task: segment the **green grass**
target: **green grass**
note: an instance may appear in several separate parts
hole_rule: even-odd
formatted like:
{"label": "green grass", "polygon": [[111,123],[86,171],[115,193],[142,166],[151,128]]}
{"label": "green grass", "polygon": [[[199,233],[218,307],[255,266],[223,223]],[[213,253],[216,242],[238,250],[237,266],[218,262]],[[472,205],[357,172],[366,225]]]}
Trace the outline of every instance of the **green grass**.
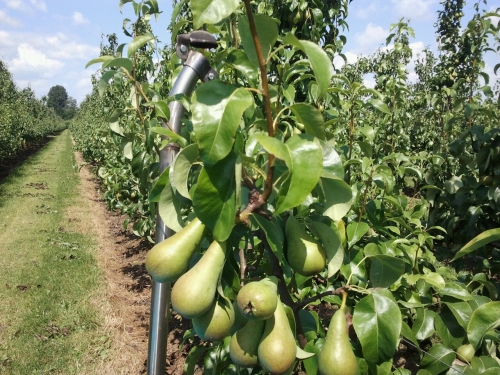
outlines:
{"label": "green grass", "polygon": [[74,168],[75,163],[69,131],[66,130],[0,184],[0,302],[0,374],[67,374],[86,373],[105,351],[107,339],[101,327],[102,318],[98,308],[102,279],[94,256],[95,240],[78,231],[68,218],[67,209],[82,203],[78,194],[79,177]]}

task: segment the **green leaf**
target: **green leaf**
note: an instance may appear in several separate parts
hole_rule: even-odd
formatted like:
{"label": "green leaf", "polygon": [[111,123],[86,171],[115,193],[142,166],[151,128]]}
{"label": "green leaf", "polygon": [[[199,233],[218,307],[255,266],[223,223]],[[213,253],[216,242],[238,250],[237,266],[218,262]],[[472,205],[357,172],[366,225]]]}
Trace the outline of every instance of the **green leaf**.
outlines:
{"label": "green leaf", "polygon": [[414,344],[414,346],[421,354],[421,350],[419,346],[419,343],[415,335],[411,329],[405,321],[402,321],[402,325],[401,334],[404,338]]}
{"label": "green leaf", "polygon": [[500,326],[500,302],[496,301],[487,303],[477,308],[472,314],[467,327],[467,335],[470,344],[472,344],[477,349],[480,345],[484,336],[487,332]]}
{"label": "green leaf", "polygon": [[156,39],[153,35],[149,34],[150,35],[142,35],[135,37],[133,41],[128,44],[127,54],[129,58],[135,54],[137,50],[152,40]]}
{"label": "green leaf", "polygon": [[133,63],[130,59],[126,58],[119,57],[114,59],[103,62],[102,66],[102,70],[103,69],[111,67],[120,67],[125,69],[130,72],[132,72],[133,68]]}
{"label": "green leaf", "polygon": [[344,249],[339,231],[337,227],[331,227],[320,222],[313,222],[312,226],[314,230],[313,232],[322,242],[327,255],[327,262],[328,272],[327,277],[329,278],[335,275],[339,271],[344,259]]}
{"label": "green leaf", "polygon": [[367,223],[363,222],[353,222],[349,224],[348,225],[346,229],[348,242],[348,248],[350,248],[356,243],[367,233],[369,229],[369,225]]}
{"label": "green leaf", "polygon": [[465,336],[465,331],[458,323],[456,319],[453,315],[449,309],[443,309],[440,314],[435,315],[434,324],[435,328],[442,342],[448,347],[455,348],[461,345]]}
{"label": "green leaf", "polygon": [[494,241],[500,240],[500,228],[494,228],[496,229],[491,229],[484,232],[480,234],[474,238],[461,248],[457,253],[452,260],[453,261],[462,257],[465,255],[470,253]]}
{"label": "green leaf", "polygon": [[180,152],[177,155],[172,165],[172,170],[173,174],[172,179],[172,185],[177,191],[180,195],[186,198],[191,199],[189,192],[188,183],[189,173],[192,166],[194,162],[198,159],[199,155],[199,150],[197,144],[192,144],[180,150]]}
{"label": "green leaf", "polygon": [[[263,14],[256,14],[254,17],[255,22],[263,56],[265,60],[267,59],[271,50],[278,38],[279,33],[277,24],[270,16]],[[248,59],[255,67],[259,67],[259,63],[252,35],[250,29],[248,19],[245,15],[238,18],[238,27],[244,51],[247,55]]]}
{"label": "green leaf", "polygon": [[197,185],[193,195],[193,204],[196,215],[212,232],[215,239],[220,242],[227,240],[231,232],[234,225],[236,210],[235,187],[235,168],[236,156],[231,154],[224,159],[210,167],[204,166],[199,175]]}
{"label": "green leaf", "polygon": [[310,134],[322,140],[325,138],[324,123],[323,115],[321,113],[317,108],[309,104],[301,103],[290,106],[289,108],[294,114],[298,122],[304,124],[306,133]]}
{"label": "green leaf", "polygon": [[164,189],[162,190],[158,204],[158,212],[163,221],[167,227],[176,232],[180,231],[184,225],[180,212],[181,212],[181,205],[179,200],[172,188],[169,177],[165,185]]}
{"label": "green leaf", "polygon": [[364,358],[368,361],[374,363],[379,363],[391,359],[394,354],[401,331],[402,327],[402,322],[401,313],[398,306],[393,300],[391,292],[387,290],[374,290],[371,294],[365,297],[358,302],[354,311],[353,319],[353,323],[356,333],[361,344]]}
{"label": "green leaf", "polygon": [[193,125],[202,160],[206,166],[211,166],[228,155],[231,151],[236,133],[243,113],[247,108],[253,104],[253,98],[251,94],[243,88],[239,88],[224,82],[216,80],[208,82],[198,87],[193,95],[191,107]]}
{"label": "green leaf", "polygon": [[388,106],[380,99],[375,98],[370,100],[366,103],[372,105],[374,108],[383,113],[387,114],[391,114],[391,112]]}
{"label": "green leaf", "polygon": [[352,191],[348,184],[343,179],[321,178],[320,185],[324,198],[324,210],[323,215],[330,217],[332,220],[337,221],[342,219],[349,211],[353,202],[353,198]]}
{"label": "green leaf", "polygon": [[270,220],[268,220],[259,215],[253,214],[250,218],[264,231],[267,240],[272,251],[277,256],[280,261],[283,261],[283,251],[284,235],[282,230],[276,218],[274,217]]}
{"label": "green leaf", "polygon": [[438,343],[429,350],[429,354],[425,354],[423,358],[421,363],[421,367],[433,374],[438,374],[448,369],[456,358],[456,355],[454,351],[446,347],[442,343]]}
{"label": "green leaf", "polygon": [[112,70],[104,73],[99,81],[98,86],[98,92],[101,97],[103,96],[106,88],[110,79],[113,78],[116,73],[116,71]]}
{"label": "green leaf", "polygon": [[401,259],[387,255],[376,255],[368,257],[371,261],[370,272],[370,280],[373,286],[376,287],[388,288],[400,278],[405,271],[405,267],[406,263]]}
{"label": "green leaf", "polygon": [[319,181],[322,169],[322,151],[318,140],[312,136],[307,134],[295,135],[288,139],[285,145],[289,153],[289,162],[287,165],[289,174],[279,190],[277,206],[274,215],[278,215],[283,212],[302,203],[310,193]]}
{"label": "green leaf", "polygon": [[120,126],[118,121],[114,122],[109,124],[111,130],[115,133],[124,137],[123,129]]}
{"label": "green leaf", "polygon": [[151,132],[159,134],[167,137],[172,140],[176,142],[183,147],[184,147],[188,144],[187,140],[180,135],[174,132],[169,129],[159,126],[161,127],[151,127],[150,130]]}
{"label": "green leaf", "polygon": [[162,101],[159,101],[154,103],[155,109],[155,113],[157,117],[163,118],[167,120],[169,120],[170,116],[170,109],[167,103],[166,102],[161,100]]}
{"label": "green leaf", "polygon": [[330,81],[334,73],[333,63],[325,51],[317,44],[310,41],[299,40],[292,34],[290,33],[285,36],[284,43],[286,44],[290,44],[303,51],[307,57],[310,63],[316,79],[316,82],[319,88],[319,96],[322,97],[327,91],[330,85]]}
{"label": "green leaf", "polygon": [[158,202],[160,199],[161,192],[162,192],[169,180],[170,167],[167,167],[161,174],[153,186],[150,193],[148,198],[149,202]]}
{"label": "green leaf", "polygon": [[323,169],[320,177],[336,179],[344,179],[344,170],[342,161],[339,155],[335,149],[328,143],[324,141],[320,141],[323,153]]}
{"label": "green leaf", "polygon": [[309,358],[315,356],[316,353],[312,353],[304,351],[304,350],[297,346],[296,349],[296,358],[301,360]]}
{"label": "green leaf", "polygon": [[443,302],[450,310],[456,319],[460,326],[466,329],[471,317],[472,311],[471,307],[470,307],[469,303],[465,302]]}
{"label": "green leaf", "polygon": [[465,287],[457,283],[451,282],[447,282],[445,286],[440,292],[441,295],[444,295],[453,297],[464,301],[468,301],[474,298],[472,298],[472,297]]}
{"label": "green leaf", "polygon": [[194,346],[190,351],[186,358],[186,361],[184,367],[184,374],[189,375],[193,375],[195,370],[196,365],[198,361],[205,352],[209,349],[211,349],[211,347],[199,346]]}
{"label": "green leaf", "polygon": [[414,332],[415,336],[418,340],[423,340],[431,336],[434,332],[434,321],[436,314],[435,312],[429,309],[425,308],[416,308],[416,316],[415,320],[413,324],[412,331]]}
{"label": "green leaf", "polygon": [[190,0],[190,6],[193,16],[194,29],[199,29],[204,24],[216,24],[232,14],[238,7],[241,2],[238,0]]}
{"label": "green leaf", "polygon": [[252,64],[247,56],[243,51],[239,50],[234,50],[226,57],[226,63],[230,65],[245,75],[250,82],[256,82],[258,78],[258,70],[254,64]]}
{"label": "green leaf", "polygon": [[92,65],[97,63],[101,63],[115,59],[115,57],[113,56],[101,56],[99,57],[91,60],[86,64],[85,68],[87,68]]}

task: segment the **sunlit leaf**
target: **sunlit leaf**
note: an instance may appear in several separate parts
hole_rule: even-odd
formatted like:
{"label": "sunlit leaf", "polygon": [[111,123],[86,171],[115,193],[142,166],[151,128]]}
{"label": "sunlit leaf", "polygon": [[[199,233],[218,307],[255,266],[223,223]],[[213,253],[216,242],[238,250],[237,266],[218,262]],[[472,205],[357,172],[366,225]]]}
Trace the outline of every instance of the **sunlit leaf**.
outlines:
{"label": "sunlit leaf", "polygon": [[327,255],[327,262],[328,272],[327,277],[329,278],[335,275],[340,269],[343,263],[344,257],[344,249],[339,231],[337,227],[331,227],[319,222],[313,222],[311,226],[315,229],[314,233],[322,242]]}
{"label": "sunlit leaf", "polygon": [[204,24],[216,24],[232,14],[237,8],[240,3],[240,0],[190,0],[190,6],[193,16],[194,29],[199,29]]}
{"label": "sunlit leaf", "polygon": [[496,229],[491,229],[484,232],[475,237],[460,249],[454,257],[452,261],[460,258],[467,254],[468,254],[494,241],[500,240],[500,228],[494,228]]}
{"label": "sunlit leaf", "polygon": [[500,326],[500,302],[496,301],[487,303],[477,308],[472,314],[467,327],[467,336],[470,343],[477,349],[481,343],[484,335],[489,331]]}
{"label": "sunlit leaf", "polygon": [[379,287],[386,288],[391,286],[395,282],[403,275],[405,271],[405,267],[406,263],[401,259],[397,258],[393,256],[385,255],[378,255],[374,256],[370,256],[369,259],[371,260],[370,273],[370,280],[374,288],[375,287]]}
{"label": "sunlit leaf", "polygon": [[368,361],[374,363],[378,363],[386,361],[392,358],[396,349],[396,345],[400,337],[402,326],[402,322],[401,313],[398,306],[393,300],[391,292],[387,290],[374,290],[371,294],[366,296],[359,301],[356,305],[353,316],[353,325],[361,345],[364,358]]}
{"label": "sunlit leaf", "polygon": [[316,82],[319,88],[319,95],[323,97],[330,85],[330,81],[334,73],[333,63],[324,50],[317,44],[310,41],[300,40],[296,38],[293,34],[290,33],[285,36],[284,43],[286,44],[290,44],[303,51],[309,60],[316,79]]}
{"label": "sunlit leaf", "polygon": [[295,104],[289,107],[296,117],[298,122],[304,124],[306,133],[313,135],[321,140],[325,138],[324,124],[324,120],[322,114],[318,109],[311,105],[303,103],[298,103],[300,104]]}
{"label": "sunlit leaf", "polygon": [[211,166],[228,155],[231,151],[234,141],[236,132],[240,123],[241,117],[244,111],[253,104],[253,98],[251,94],[243,88],[239,88],[221,81],[211,81],[198,87],[193,96],[191,105],[193,126],[203,162],[207,166]]}
{"label": "sunlit leaf", "polygon": [[135,37],[133,41],[128,44],[127,54],[129,58],[130,57],[133,56],[137,51],[138,49],[142,47],[147,43],[155,39],[154,35],[148,34],[150,35],[142,35]]}
{"label": "sunlit leaf", "polygon": [[193,164],[199,157],[199,150],[197,144],[191,144],[180,151],[177,155],[172,165],[172,185],[177,191],[180,195],[186,198],[191,199],[188,186],[188,181],[189,173]]}

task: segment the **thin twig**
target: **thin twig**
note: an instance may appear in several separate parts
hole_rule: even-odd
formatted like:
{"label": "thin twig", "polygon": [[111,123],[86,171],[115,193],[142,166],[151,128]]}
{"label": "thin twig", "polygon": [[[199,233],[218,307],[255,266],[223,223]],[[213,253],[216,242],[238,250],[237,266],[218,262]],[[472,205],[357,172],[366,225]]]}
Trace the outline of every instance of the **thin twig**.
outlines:
{"label": "thin twig", "polygon": [[241,283],[240,281],[241,286],[244,286],[244,281],[246,272],[247,264],[245,256],[245,249],[241,248],[239,250],[240,270],[240,277]]}

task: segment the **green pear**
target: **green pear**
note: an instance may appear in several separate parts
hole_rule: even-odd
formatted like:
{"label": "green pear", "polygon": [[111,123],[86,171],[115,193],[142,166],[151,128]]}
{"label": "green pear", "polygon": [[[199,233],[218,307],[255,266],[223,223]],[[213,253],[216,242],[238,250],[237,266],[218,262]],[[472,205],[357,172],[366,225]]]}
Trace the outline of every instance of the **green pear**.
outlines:
{"label": "green pear", "polygon": [[348,328],[346,320],[346,305],[347,293],[343,293],[343,298],[341,306],[333,316],[330,322],[324,345],[321,351],[318,355],[318,362],[319,374],[324,375],[355,375],[357,371],[357,362],[350,343],[348,333]]}
{"label": "green pear", "polygon": [[237,302],[239,310],[244,317],[250,320],[263,320],[267,319],[273,315],[277,305],[278,305],[277,285],[269,279],[262,279],[264,280],[250,282],[244,285],[240,290],[237,297]]}
{"label": "green pear", "polygon": [[155,281],[163,283],[172,282],[178,279],[181,275],[185,273],[188,268],[190,259],[199,245],[203,237],[204,226],[199,219],[195,218],[185,227],[174,235],[155,245],[147,254],[145,263],[146,269]]}
{"label": "green pear", "polygon": [[171,294],[171,301],[173,309],[185,318],[191,319],[204,313],[211,307],[215,298],[218,281],[224,265],[226,250],[226,242],[220,243],[214,240],[201,258],[194,266],[177,280],[172,289]]}
{"label": "green pear", "polygon": [[224,298],[217,298],[205,313],[192,319],[194,330],[201,339],[207,341],[218,341],[222,340],[229,335],[231,327],[234,324],[235,316],[234,310],[232,304]]}
{"label": "green pear", "polygon": [[258,366],[258,347],[264,331],[266,320],[248,320],[248,323],[242,328],[232,335],[229,346],[230,357],[235,365],[246,368]]}
{"label": "green pear", "polygon": [[287,242],[287,259],[290,266],[294,271],[304,276],[311,276],[316,274],[323,270],[326,266],[326,252],[323,246],[316,240],[306,232],[304,225],[299,223],[293,216],[290,216],[286,223],[285,230],[285,234]]}
{"label": "green pear", "polygon": [[264,370],[274,375],[282,374],[291,368],[295,361],[297,347],[283,304],[279,301],[273,316],[266,320],[264,332],[258,347],[258,359]]}
{"label": "green pear", "polygon": [[238,301],[233,301],[232,306],[233,304],[233,309],[235,313],[235,320],[230,332],[231,336],[237,331],[243,328],[249,321],[246,317],[244,317],[238,307],[237,302]]}

